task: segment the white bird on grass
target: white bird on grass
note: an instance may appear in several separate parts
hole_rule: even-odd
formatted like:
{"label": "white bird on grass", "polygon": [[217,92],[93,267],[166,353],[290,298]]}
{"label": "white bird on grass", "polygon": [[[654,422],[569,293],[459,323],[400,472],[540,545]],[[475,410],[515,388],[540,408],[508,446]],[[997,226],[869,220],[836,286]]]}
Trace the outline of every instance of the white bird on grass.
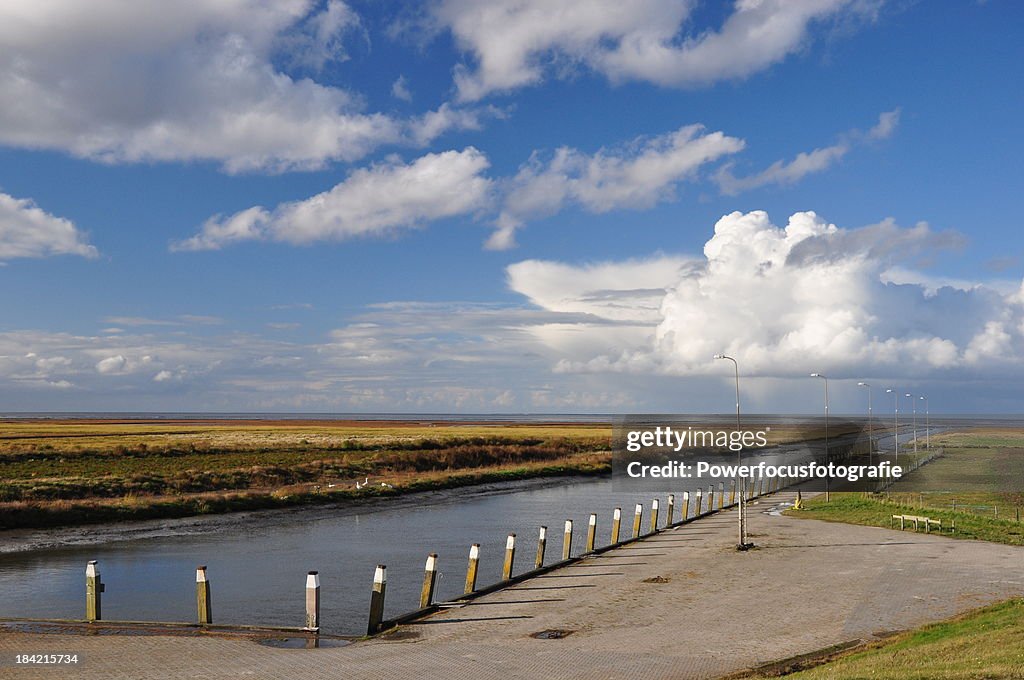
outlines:
{"label": "white bird on grass", "polygon": [[357,490],[361,489],[367,486],[368,484],[368,478],[367,476],[361,484],[358,480],[355,485]]}

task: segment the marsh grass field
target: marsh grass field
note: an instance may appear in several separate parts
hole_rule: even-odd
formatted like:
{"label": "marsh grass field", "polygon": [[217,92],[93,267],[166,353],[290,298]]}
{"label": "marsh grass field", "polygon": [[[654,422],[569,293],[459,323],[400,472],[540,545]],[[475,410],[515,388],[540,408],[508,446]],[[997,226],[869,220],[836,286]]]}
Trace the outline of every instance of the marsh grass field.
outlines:
{"label": "marsh grass field", "polygon": [[[0,529],[51,527],[139,519],[165,518],[349,500],[489,482],[537,477],[610,473],[612,426],[606,423],[515,423],[501,422],[310,420],[39,420],[0,421]],[[774,427],[773,444],[823,436],[815,427]]]}
{"label": "marsh grass field", "polygon": [[348,421],[14,421],[0,424],[0,529],[53,526],[132,519],[171,517],[332,501],[524,477],[598,473],[610,470],[610,426],[581,424],[516,424]]}

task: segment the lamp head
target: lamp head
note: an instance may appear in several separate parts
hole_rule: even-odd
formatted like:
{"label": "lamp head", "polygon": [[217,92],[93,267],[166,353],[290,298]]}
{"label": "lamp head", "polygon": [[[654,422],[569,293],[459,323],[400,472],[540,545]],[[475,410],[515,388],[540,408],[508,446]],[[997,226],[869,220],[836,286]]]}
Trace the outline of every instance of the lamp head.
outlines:
{"label": "lamp head", "polygon": [[886,388],[886,393],[893,393],[894,390],[892,388],[888,388],[887,390]]}
{"label": "lamp head", "polygon": [[724,355],[720,354],[715,354],[713,357],[713,359],[722,359]]}
{"label": "lamp head", "polygon": [[812,373],[811,372],[810,377],[822,377],[821,374],[817,373]]}
{"label": "lamp head", "polygon": [[870,387],[870,385],[868,383],[864,382],[858,382],[857,385],[859,386]]}

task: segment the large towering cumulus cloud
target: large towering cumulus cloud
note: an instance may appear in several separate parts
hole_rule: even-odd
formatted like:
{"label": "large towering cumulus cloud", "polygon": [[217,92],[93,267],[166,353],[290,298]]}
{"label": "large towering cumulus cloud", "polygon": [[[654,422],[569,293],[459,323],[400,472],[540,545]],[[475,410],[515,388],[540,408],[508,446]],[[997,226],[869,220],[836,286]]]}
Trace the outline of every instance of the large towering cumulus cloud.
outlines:
{"label": "large towering cumulus cloud", "polygon": [[[632,344],[589,356],[564,357],[558,364],[559,370],[703,374],[714,370],[711,356],[724,351],[740,360],[746,373],[778,377],[801,376],[809,370],[825,370],[847,375],[928,376],[953,374],[968,368],[974,376],[986,370],[1004,371],[1024,364],[1024,293],[998,284],[933,285],[925,276],[910,282],[905,265],[937,249],[957,247],[961,238],[950,232],[935,232],[925,224],[903,229],[890,220],[862,228],[842,229],[811,212],[794,213],[785,227],[775,226],[764,211],[727,214],[716,223],[713,237],[704,246],[704,261],[681,269],[675,281],[665,281],[657,320],[648,325],[642,337],[635,333]],[[512,280],[512,284],[537,303],[547,297]],[[578,287],[587,288],[581,280],[595,268],[577,268],[573,277]],[[650,275],[640,285],[620,280],[621,289],[651,287]],[[597,307],[589,308],[596,319],[612,320]],[[591,329],[596,335],[602,331],[597,323]],[[578,326],[576,335],[588,330]]]}

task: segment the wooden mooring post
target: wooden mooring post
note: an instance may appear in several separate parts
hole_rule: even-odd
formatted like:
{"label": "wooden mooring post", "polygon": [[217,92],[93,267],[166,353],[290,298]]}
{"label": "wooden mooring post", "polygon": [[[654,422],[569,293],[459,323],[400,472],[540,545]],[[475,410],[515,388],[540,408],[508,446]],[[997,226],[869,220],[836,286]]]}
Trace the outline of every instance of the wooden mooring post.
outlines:
{"label": "wooden mooring post", "polygon": [[470,551],[464,592],[468,594],[476,591],[476,586],[479,562],[480,544],[472,544]]}
{"label": "wooden mooring post", "polygon": [[512,574],[514,563],[516,533],[510,533],[507,538],[504,563],[502,573],[502,580],[509,580]]}
{"label": "wooden mooring post", "polygon": [[690,495],[688,491],[684,491],[682,498],[681,519],[685,521],[689,518],[689,502]]}
{"label": "wooden mooring post", "polygon": [[305,591],[305,610],[306,614],[305,623],[306,630],[315,631],[319,631],[320,625],[320,583],[318,571],[309,571],[307,575]]}
{"label": "wooden mooring post", "polygon": [[570,519],[566,519],[564,526],[562,558],[562,559],[566,560],[570,559],[573,534],[573,521]]}
{"label": "wooden mooring post", "polygon": [[595,551],[597,522],[597,516],[594,512],[589,515],[585,552],[589,553]]}
{"label": "wooden mooring post", "polygon": [[653,499],[651,509],[651,516],[650,533],[656,532],[658,528],[658,518],[659,514],[660,504],[658,499]]}
{"label": "wooden mooring post", "polygon": [[97,560],[92,560],[88,562],[86,570],[86,620],[91,622],[101,620],[101,593],[106,589],[102,583]]}
{"label": "wooden mooring post", "polygon": [[196,567],[196,588],[197,616],[199,625],[208,625],[212,623],[211,599],[210,586],[207,575],[207,567],[204,565]]}
{"label": "wooden mooring post", "polygon": [[535,568],[539,569],[543,566],[546,547],[546,540],[547,526],[541,526],[539,530],[538,541],[535,563]]}
{"label": "wooden mooring post", "polygon": [[611,544],[617,544],[620,540],[621,516],[621,508],[614,508],[613,515],[611,537]]}
{"label": "wooden mooring post", "polygon": [[420,606],[421,609],[429,607],[432,603],[436,584],[438,570],[437,565],[438,555],[435,553],[431,553],[426,560],[423,584],[421,589]]}
{"label": "wooden mooring post", "polygon": [[642,504],[637,503],[635,507],[633,526],[633,537],[635,538],[640,536],[643,508]]}
{"label": "wooden mooring post", "polygon": [[369,619],[368,623],[367,634],[372,635],[380,631],[383,620],[384,609],[386,590],[386,565],[378,564],[375,571],[371,596]]}
{"label": "wooden mooring post", "polygon": [[668,494],[666,508],[666,526],[671,526],[674,521],[675,494]]}

